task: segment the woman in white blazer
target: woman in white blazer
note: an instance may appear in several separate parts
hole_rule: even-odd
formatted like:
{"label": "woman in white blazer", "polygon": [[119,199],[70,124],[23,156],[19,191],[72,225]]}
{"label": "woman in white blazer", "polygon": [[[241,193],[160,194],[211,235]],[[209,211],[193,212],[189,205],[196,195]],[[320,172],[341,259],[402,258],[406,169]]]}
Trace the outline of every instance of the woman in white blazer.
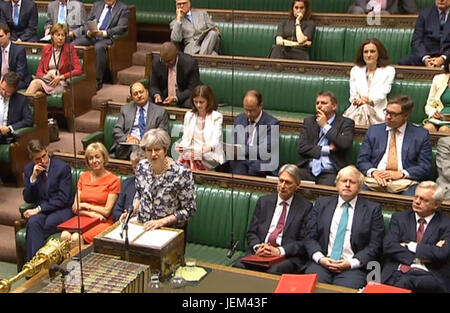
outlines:
{"label": "woman in white blazer", "polygon": [[194,90],[191,96],[192,107],[191,111],[186,112],[184,119],[184,130],[182,139],[177,149],[181,153],[179,161],[189,168],[196,170],[210,170],[223,163],[225,159],[223,148],[222,131],[223,115],[217,111],[217,100],[210,86],[204,85],[199,85]]}
{"label": "woman in white blazer", "polygon": [[449,114],[445,112],[442,112],[445,107],[448,111],[450,107],[450,91],[449,84],[450,74],[449,63],[449,58],[445,60],[444,69],[445,73],[436,75],[433,78],[425,108],[425,112],[428,117],[424,122],[424,128],[435,132],[450,133],[450,121],[447,121],[448,117],[446,118],[443,113],[447,116]]}
{"label": "woman in white blazer", "polygon": [[354,120],[356,125],[371,125],[384,122],[385,118],[383,110],[387,107],[387,96],[391,90],[392,83],[395,77],[395,68],[388,65],[391,63],[390,58],[386,49],[382,42],[375,38],[365,40],[359,48],[354,62],[356,65],[351,69],[350,76],[350,105],[343,115]]}

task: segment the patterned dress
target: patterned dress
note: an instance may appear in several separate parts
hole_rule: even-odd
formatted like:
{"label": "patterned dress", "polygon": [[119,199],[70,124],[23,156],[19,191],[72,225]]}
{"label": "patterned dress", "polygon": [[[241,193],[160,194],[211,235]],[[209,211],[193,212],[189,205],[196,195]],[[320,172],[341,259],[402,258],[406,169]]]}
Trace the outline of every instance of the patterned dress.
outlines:
{"label": "patterned dress", "polygon": [[135,200],[140,200],[141,206],[138,215],[139,222],[144,223],[150,220],[160,219],[172,214],[175,214],[177,218],[177,223],[176,227],[180,228],[184,226],[189,218],[195,214],[196,210],[195,190],[193,176],[191,171],[178,162],[173,162],[167,170],[160,175],[154,175],[152,169],[151,162],[146,159],[139,162],[136,177],[136,189]]}

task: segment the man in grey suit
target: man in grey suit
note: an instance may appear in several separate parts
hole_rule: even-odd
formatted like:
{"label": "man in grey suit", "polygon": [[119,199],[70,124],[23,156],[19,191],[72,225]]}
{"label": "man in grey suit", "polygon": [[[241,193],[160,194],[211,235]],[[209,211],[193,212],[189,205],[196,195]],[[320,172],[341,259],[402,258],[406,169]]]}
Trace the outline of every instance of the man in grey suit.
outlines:
{"label": "man in grey suit", "polygon": [[149,92],[142,82],[136,82],[130,86],[130,90],[133,100],[121,108],[119,118],[113,130],[115,142],[110,151],[115,153],[115,157],[121,159],[128,159],[132,150],[132,146],[138,144],[146,131],[156,128],[161,128],[168,131],[168,116],[167,111],[163,108],[150,102],[149,99]]}
{"label": "man in grey suit", "polygon": [[48,19],[45,25],[45,35],[49,34],[50,30],[53,25],[58,23],[63,24],[68,24],[69,28],[69,37],[73,39],[82,35],[84,25],[86,21],[87,15],[84,5],[82,2],[75,0],[55,0],[48,4],[47,13]]}
{"label": "man in grey suit", "polygon": [[416,0],[355,0],[355,3],[349,7],[348,13],[357,14],[366,14],[372,11],[376,13],[378,12],[382,14],[398,14],[402,12],[399,9],[400,5],[402,7],[404,12],[408,14],[417,14],[419,10],[417,5]]}
{"label": "man in grey suit", "polygon": [[[113,45],[113,36],[124,33],[128,29],[130,11],[127,5],[118,0],[103,0],[95,2],[88,17],[88,20],[85,26],[86,34],[75,39],[73,44],[85,46],[94,45],[96,52],[96,68],[97,90],[102,89],[104,73],[107,67],[107,60],[108,56],[107,52],[108,46]],[[92,21],[98,22],[95,30],[89,30],[89,25],[91,26]]]}
{"label": "man in grey suit", "polygon": [[191,0],[176,0],[177,5],[176,18],[170,23],[171,33],[171,41],[176,42],[181,42],[184,47],[184,53],[191,54],[218,54],[220,47],[220,30],[205,10],[191,10]]}

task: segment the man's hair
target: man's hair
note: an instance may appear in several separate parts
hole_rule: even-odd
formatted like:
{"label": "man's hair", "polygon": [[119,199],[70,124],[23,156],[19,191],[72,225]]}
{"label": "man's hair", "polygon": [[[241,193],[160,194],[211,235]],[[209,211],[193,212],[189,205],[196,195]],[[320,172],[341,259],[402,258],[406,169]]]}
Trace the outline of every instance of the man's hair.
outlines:
{"label": "man's hair", "polygon": [[295,181],[297,185],[301,183],[301,174],[300,170],[297,165],[291,164],[286,164],[282,166],[279,171],[279,176],[284,172],[286,172],[292,176],[293,176]]}
{"label": "man's hair", "polygon": [[337,186],[337,182],[338,183],[342,176],[346,176],[347,175],[352,174],[356,175],[359,185],[359,189],[361,190],[364,184],[365,177],[364,176],[354,165],[350,165],[341,169],[338,173],[335,182]]}
{"label": "man's hair", "polygon": [[329,97],[332,103],[338,105],[338,101],[336,95],[331,91],[326,90],[322,90],[317,94],[317,98],[319,96]]}
{"label": "man's hair", "polygon": [[15,88],[15,90],[18,86],[20,81],[20,78],[17,73],[13,72],[8,72],[3,76],[2,81],[6,82],[7,85]]}
{"label": "man's hair", "polygon": [[440,186],[436,183],[432,181],[423,181],[417,186],[417,190],[419,188],[430,189],[434,190],[433,199],[436,202],[442,202],[444,199],[444,192],[441,186]]}
{"label": "man's hair", "polygon": [[243,98],[243,100],[247,97],[253,97],[257,100],[258,106],[262,106],[263,104],[263,100],[262,95],[259,91],[255,89],[251,89],[246,92]]}
{"label": "man's hair", "polygon": [[41,140],[35,139],[31,140],[30,140],[27,145],[27,149],[29,153],[30,158],[32,158],[33,154],[38,153],[44,150],[46,150],[46,146],[39,141]]}
{"label": "man's hair", "polygon": [[8,26],[6,25],[8,24],[0,23],[0,30],[2,30],[3,31],[5,35],[11,32],[10,31],[10,30]]}
{"label": "man's hair", "polygon": [[402,113],[411,113],[413,109],[414,105],[414,101],[412,98],[407,95],[399,95],[393,98],[392,98],[388,101],[388,105],[393,104],[398,104],[400,105],[402,109]]}
{"label": "man's hair", "polygon": [[137,82],[133,82],[130,86],[130,94],[132,97],[132,90],[133,86],[137,84],[141,84],[144,88],[145,89],[149,90],[148,89],[146,85],[145,87],[145,84],[141,81],[135,81]]}

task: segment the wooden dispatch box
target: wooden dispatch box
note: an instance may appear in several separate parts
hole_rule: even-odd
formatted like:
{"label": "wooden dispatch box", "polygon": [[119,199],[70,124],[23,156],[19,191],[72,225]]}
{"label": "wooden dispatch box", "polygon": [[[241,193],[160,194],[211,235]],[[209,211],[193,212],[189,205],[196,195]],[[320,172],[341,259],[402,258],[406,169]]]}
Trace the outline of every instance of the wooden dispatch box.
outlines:
{"label": "wooden dispatch box", "polygon": [[[180,229],[162,227],[161,230],[166,230],[176,232],[179,234],[163,246],[157,248],[135,243],[144,234],[138,235],[135,240],[129,242],[129,261],[149,265],[151,269],[159,269],[161,273],[161,279],[164,280],[170,276],[171,274],[178,266],[183,264],[185,250],[184,241],[184,231]],[[120,228],[120,223],[119,221],[94,238],[94,252],[117,256],[119,256],[125,260],[125,245],[124,240],[118,240],[105,237],[113,231],[117,232]]]}

